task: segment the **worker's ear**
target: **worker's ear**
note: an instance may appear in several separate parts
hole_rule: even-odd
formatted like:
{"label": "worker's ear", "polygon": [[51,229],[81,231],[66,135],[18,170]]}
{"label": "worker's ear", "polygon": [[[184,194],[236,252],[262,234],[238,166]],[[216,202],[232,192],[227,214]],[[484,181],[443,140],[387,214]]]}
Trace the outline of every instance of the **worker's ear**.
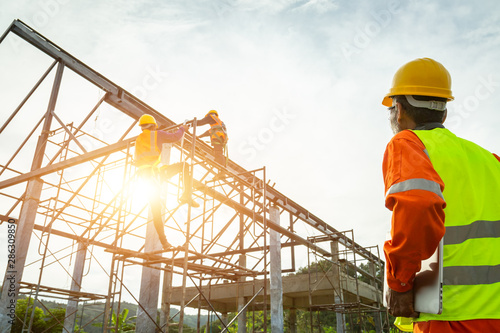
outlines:
{"label": "worker's ear", "polygon": [[405,114],[405,111],[401,104],[402,103],[397,102],[396,105],[397,119],[398,123],[402,123],[401,122]]}
{"label": "worker's ear", "polygon": [[443,124],[445,121],[447,117],[447,109],[445,109],[444,112],[443,118],[441,122]]}

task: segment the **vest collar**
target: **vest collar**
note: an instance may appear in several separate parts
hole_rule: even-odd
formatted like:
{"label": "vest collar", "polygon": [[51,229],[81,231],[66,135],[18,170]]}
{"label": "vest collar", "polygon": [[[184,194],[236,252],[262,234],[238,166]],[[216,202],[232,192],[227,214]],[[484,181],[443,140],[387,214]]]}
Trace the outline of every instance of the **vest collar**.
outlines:
{"label": "vest collar", "polygon": [[419,124],[413,129],[415,130],[431,130],[435,128],[445,128],[443,124],[438,122],[428,122],[430,123],[425,123]]}

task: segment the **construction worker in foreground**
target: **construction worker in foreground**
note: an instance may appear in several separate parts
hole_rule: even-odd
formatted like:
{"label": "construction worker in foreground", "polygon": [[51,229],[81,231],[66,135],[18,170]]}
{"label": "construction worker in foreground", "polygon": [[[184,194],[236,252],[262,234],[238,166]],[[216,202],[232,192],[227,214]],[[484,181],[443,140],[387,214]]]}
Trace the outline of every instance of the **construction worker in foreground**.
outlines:
{"label": "construction worker in foreground", "polygon": [[180,162],[159,167],[161,150],[163,143],[171,143],[179,141],[188,130],[190,126],[181,125],[175,133],[168,133],[158,129],[157,123],[154,117],[146,113],[140,117],[139,122],[142,132],[137,138],[135,144],[135,163],[139,177],[151,184],[149,196],[150,205],[154,223],[156,229],[164,248],[169,248],[170,244],[166,240],[161,210],[162,205],[160,195],[161,182],[166,180],[177,174],[181,173],[183,180],[183,193],[179,199],[180,204],[186,203],[196,208],[200,205],[194,201],[191,196],[192,186],[187,162]]}
{"label": "construction worker in foreground", "polygon": [[[443,126],[447,113],[447,102],[453,100],[450,75],[443,65],[429,58],[413,60],[402,66],[394,76],[391,89],[383,100],[382,105],[389,107],[390,123],[395,135],[387,146],[383,161],[383,172],[386,194],[385,205],[392,213],[391,240],[386,241],[384,245],[389,290],[386,296],[389,313],[395,316],[414,318],[413,332],[500,332],[500,199],[500,158],[472,142],[459,138]],[[413,290],[415,274],[420,270],[421,260],[431,257],[443,236],[443,309],[441,314],[415,313],[413,305]]]}
{"label": "construction worker in foreground", "polygon": [[[220,120],[217,110],[210,110],[203,119],[197,122],[197,126],[201,126],[203,125],[210,124],[210,129],[205,132],[197,137],[200,138],[210,136],[211,145],[212,145],[214,149],[214,153],[215,161],[216,162],[225,168],[227,165],[226,149],[226,145],[228,140],[227,132],[225,124]],[[223,170],[219,170],[217,178],[223,178],[224,174]]]}

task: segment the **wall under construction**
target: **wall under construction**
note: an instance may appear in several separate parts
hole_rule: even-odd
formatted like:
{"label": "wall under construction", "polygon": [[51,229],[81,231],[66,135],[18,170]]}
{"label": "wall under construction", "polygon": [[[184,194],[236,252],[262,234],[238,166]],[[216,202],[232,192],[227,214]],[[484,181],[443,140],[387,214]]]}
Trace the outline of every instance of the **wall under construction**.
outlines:
{"label": "wall under construction", "polygon": [[[125,298],[138,303],[137,332],[168,332],[172,325],[169,308],[174,304],[181,309],[175,318],[181,332],[186,308],[199,309],[198,313],[215,313],[230,332],[233,322],[238,321],[238,332],[246,332],[246,317],[255,311],[263,311],[264,318],[271,317],[271,328],[263,319],[263,330],[283,331],[283,309],[290,309],[291,323],[296,309],[311,310],[311,323],[314,311],[333,311],[337,313],[337,332],[345,331],[352,314],[372,314],[379,332],[387,327],[386,313],[381,307],[381,282],[376,273],[383,270],[377,247],[365,248],[354,242],[353,231],[339,231],[275,189],[266,179],[266,169],[247,170],[229,159],[224,179],[214,179],[221,168],[215,161],[211,147],[196,137],[196,119],[192,120],[192,131],[170,148],[169,162],[187,162],[191,171],[194,198],[202,207],[196,208],[179,204],[177,198],[182,190],[181,180],[175,177],[162,185],[163,216],[165,232],[173,248],[163,249],[152,222],[144,187],[133,164],[134,137],[131,133],[141,115],[152,114],[162,128],[175,128],[175,123],[23,23],[16,20],[1,37],[0,46],[9,38],[20,38],[25,46],[42,52],[47,60],[46,68],[16,105],[0,129],[0,141],[9,143],[0,154],[0,171],[1,221],[16,233],[3,282],[0,315],[0,332],[8,332],[12,311],[10,305],[20,295],[31,296],[41,308],[47,299],[57,299],[67,303],[64,331],[73,332],[76,321],[81,328],[100,321],[105,332],[112,331],[111,313]],[[80,111],[75,112],[76,104],[65,105],[61,97],[81,84],[98,92],[98,100],[81,97]],[[101,316],[85,323],[78,321],[78,303],[104,302],[106,306]],[[95,136],[95,118],[113,119],[114,131]],[[307,258],[310,268],[307,274],[296,274],[298,258]],[[230,312],[239,314],[229,323],[226,315]],[[360,268],[360,263],[366,263],[369,271]],[[162,315],[156,318],[159,303]],[[311,332],[320,330],[311,324]],[[318,262],[327,263],[321,270]],[[362,275],[368,283],[359,280]]]}

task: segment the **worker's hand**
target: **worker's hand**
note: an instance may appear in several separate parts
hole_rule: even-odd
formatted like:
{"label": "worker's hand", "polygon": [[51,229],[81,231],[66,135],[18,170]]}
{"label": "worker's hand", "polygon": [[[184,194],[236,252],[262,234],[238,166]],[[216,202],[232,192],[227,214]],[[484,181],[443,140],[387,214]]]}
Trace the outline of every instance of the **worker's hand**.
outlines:
{"label": "worker's hand", "polygon": [[423,271],[417,273],[417,278],[415,279],[413,287],[414,293],[416,292],[421,288],[433,285],[438,282],[437,281],[439,272],[439,268],[437,263],[431,263],[429,267],[431,269]]}
{"label": "worker's hand", "polygon": [[178,128],[180,128],[184,130],[184,132],[188,132],[188,131],[190,127],[190,126],[186,124],[187,125],[182,125]]}
{"label": "worker's hand", "polygon": [[414,304],[413,289],[405,292],[399,292],[389,289],[386,295],[388,312],[392,315],[396,317],[407,317],[418,318],[419,313],[414,310]]}

